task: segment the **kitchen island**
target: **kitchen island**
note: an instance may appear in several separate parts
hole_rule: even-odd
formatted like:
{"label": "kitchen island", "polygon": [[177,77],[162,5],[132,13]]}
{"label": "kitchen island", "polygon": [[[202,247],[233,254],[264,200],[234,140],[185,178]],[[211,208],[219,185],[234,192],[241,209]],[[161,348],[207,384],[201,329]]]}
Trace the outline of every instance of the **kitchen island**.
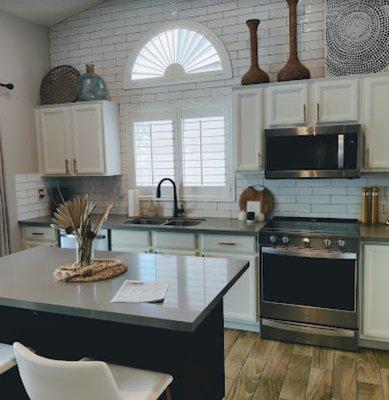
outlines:
{"label": "kitchen island", "polygon": [[[248,261],[139,253],[96,253],[97,258],[118,258],[127,265],[129,271],[115,279],[93,283],[60,283],[53,280],[53,272],[57,266],[73,261],[75,251],[42,246],[0,258],[0,341],[7,343],[19,341],[35,349],[38,354],[53,358],[75,360],[86,356],[110,362],[169,373],[174,377],[172,391],[174,399],[197,400],[221,400],[224,396],[223,296],[248,268]],[[125,279],[169,281],[170,287],[163,303],[109,303]]]}

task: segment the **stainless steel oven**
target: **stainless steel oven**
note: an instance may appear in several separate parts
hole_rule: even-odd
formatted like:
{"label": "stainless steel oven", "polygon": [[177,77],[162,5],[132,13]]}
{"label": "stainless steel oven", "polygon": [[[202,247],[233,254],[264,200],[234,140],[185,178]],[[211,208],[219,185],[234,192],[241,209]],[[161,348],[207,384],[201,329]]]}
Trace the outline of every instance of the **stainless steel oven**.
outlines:
{"label": "stainless steel oven", "polygon": [[343,231],[335,233],[289,231],[278,234],[270,229],[268,233],[266,230],[260,233],[260,253],[260,299],[261,333],[262,337],[354,350],[358,347],[358,303],[357,299],[358,259],[358,237],[346,236]]}
{"label": "stainless steel oven", "polygon": [[265,134],[265,176],[272,179],[283,178],[355,178],[360,176],[363,145],[363,137],[360,125],[336,125],[332,126],[321,126],[299,127],[276,129],[266,129]]}

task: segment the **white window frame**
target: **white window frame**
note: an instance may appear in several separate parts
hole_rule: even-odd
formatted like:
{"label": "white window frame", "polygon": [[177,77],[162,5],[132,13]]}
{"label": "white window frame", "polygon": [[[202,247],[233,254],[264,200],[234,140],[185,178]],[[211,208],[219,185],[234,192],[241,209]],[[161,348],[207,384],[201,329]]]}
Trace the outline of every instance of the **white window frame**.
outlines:
{"label": "white window frame", "polygon": [[[225,79],[232,79],[232,70],[231,61],[226,48],[220,39],[210,29],[203,25],[194,21],[186,20],[180,20],[178,21],[170,21],[163,23],[152,29],[141,39],[133,49],[127,62],[124,75],[124,89],[159,86],[176,84]],[[183,77],[179,78],[175,77],[171,78],[164,77],[133,80],[131,78],[132,73],[135,62],[139,54],[145,45],[153,38],[163,32],[172,29],[186,29],[191,30],[200,34],[206,38],[216,50],[220,58],[222,66],[221,70],[199,73],[187,74]]]}
{"label": "white window frame", "polygon": [[[135,155],[133,124],[134,122],[171,119],[173,124],[174,166],[178,195],[181,200],[202,202],[217,201],[225,202],[234,201],[235,197],[235,185],[233,149],[233,138],[231,126],[231,106],[230,102],[226,102],[220,105],[211,104],[199,106],[185,106],[179,105],[176,107],[145,107],[134,109],[128,108],[127,117],[127,127],[130,139],[129,146],[131,154],[130,159],[129,188],[134,188],[139,190],[140,199],[155,199],[156,187],[136,186]],[[215,116],[215,112],[225,116],[226,153],[226,187],[183,187],[182,164],[182,141],[181,122],[183,117],[190,118]],[[165,184],[162,193],[162,200],[172,200],[172,192],[171,185]]]}

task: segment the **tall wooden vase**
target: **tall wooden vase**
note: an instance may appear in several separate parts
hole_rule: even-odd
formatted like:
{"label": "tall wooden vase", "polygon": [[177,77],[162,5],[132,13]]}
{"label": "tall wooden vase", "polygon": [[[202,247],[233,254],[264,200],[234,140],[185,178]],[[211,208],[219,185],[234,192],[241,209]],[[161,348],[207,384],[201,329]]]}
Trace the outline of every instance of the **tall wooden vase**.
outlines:
{"label": "tall wooden vase", "polygon": [[255,19],[245,21],[248,27],[250,32],[250,47],[251,65],[249,70],[244,75],[241,80],[242,85],[246,85],[264,83],[269,83],[269,78],[268,74],[259,67],[258,60],[258,39],[257,32],[260,21],[261,20]]}
{"label": "tall wooden vase", "polygon": [[286,65],[279,71],[278,76],[278,81],[288,81],[293,80],[308,79],[311,77],[309,69],[303,65],[300,61],[298,57],[297,44],[297,4],[299,0],[286,0],[288,4],[289,8],[289,30],[290,50],[290,54],[289,59]]}

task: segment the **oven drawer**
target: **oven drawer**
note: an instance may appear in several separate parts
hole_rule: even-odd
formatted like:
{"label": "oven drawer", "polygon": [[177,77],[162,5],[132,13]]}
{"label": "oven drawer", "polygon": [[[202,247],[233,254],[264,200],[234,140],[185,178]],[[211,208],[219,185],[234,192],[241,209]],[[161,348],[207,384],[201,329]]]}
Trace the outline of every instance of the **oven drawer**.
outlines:
{"label": "oven drawer", "polygon": [[287,341],[295,343],[300,343],[308,345],[315,345],[351,351],[358,351],[358,331],[347,329],[340,329],[331,327],[327,327],[315,325],[265,319],[261,319],[261,337],[268,339]]}

